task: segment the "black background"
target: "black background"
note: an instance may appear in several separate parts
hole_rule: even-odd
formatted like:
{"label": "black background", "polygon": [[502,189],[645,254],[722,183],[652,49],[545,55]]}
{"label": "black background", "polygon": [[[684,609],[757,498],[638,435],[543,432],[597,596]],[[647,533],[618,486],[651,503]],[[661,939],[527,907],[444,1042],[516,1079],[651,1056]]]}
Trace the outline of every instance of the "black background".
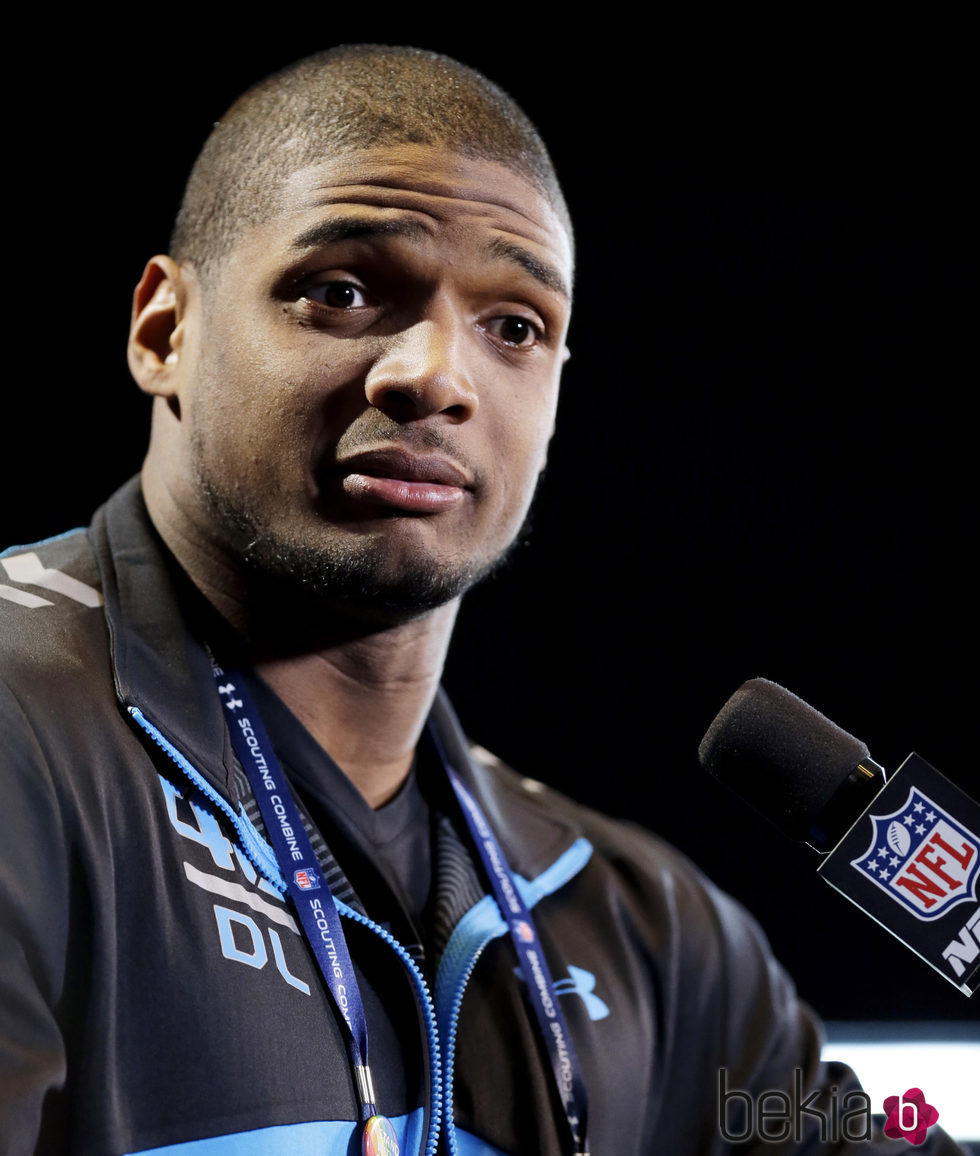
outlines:
{"label": "black background", "polygon": [[972,539],[973,357],[967,354],[966,176],[972,131],[965,79],[965,31],[948,24],[819,28],[787,24],[637,28],[591,9],[572,29],[538,9],[444,15],[429,7],[409,21],[288,11],[257,19],[172,12],[121,20],[107,40],[86,19],[21,44],[29,74],[8,96],[7,370],[3,406],[4,491],[0,543],[24,542],[86,522],[94,506],[141,464],[149,410],[127,375],[124,353],[130,294],[148,254],[164,250],[185,175],[212,122],[247,84],[304,53],[349,40],[413,43],[454,54],[507,87],[540,126],[563,180],[578,234],[577,296],[558,428],[531,540],[507,571],[467,597],[446,681],[468,732],[517,768],[600,808],[650,826],[681,847],[757,914],[805,994],[827,1018],[976,1019],[977,1008],[816,878],[816,858],[766,826],[697,767],[697,744],[716,710],[743,679],[761,674],[789,687],[866,741],[878,761],[893,768],[912,747],[976,796],[972,743]]}

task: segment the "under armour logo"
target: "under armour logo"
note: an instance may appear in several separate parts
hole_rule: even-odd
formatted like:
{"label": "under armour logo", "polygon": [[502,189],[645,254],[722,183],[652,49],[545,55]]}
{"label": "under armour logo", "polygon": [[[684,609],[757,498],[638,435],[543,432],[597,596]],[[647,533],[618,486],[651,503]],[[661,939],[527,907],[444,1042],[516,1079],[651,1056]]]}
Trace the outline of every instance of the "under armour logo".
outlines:
{"label": "under armour logo", "polygon": [[[559,995],[575,994],[581,997],[585,1005],[587,1013],[593,1022],[609,1017],[610,1010],[603,1000],[593,993],[597,978],[591,972],[568,964],[567,970],[569,978],[556,980],[554,984],[555,992]],[[521,968],[514,968],[515,974],[522,978]]]}
{"label": "under armour logo", "polygon": [[[230,696],[225,704],[228,709],[233,711],[244,706],[243,701]],[[235,688],[234,684],[230,683],[218,687],[218,693],[221,695],[231,695]]]}
{"label": "under armour logo", "polygon": [[568,964],[567,970],[570,978],[557,980],[554,985],[556,991],[559,995],[575,993],[583,999],[589,1018],[593,1021],[601,1020],[610,1014],[610,1010],[603,1000],[594,994],[594,989],[596,982],[596,976],[585,970]]}

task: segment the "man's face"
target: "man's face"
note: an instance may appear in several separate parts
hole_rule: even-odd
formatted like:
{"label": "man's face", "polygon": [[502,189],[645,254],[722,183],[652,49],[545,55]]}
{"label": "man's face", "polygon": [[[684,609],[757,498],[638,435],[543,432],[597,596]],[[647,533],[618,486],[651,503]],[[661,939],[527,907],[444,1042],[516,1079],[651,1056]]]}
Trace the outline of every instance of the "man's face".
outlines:
{"label": "man's face", "polygon": [[300,582],[321,594],[387,609],[396,616],[422,612],[458,595],[504,553],[525,520],[553,427],[569,312],[570,240],[547,199],[522,177],[501,165],[425,145],[356,151],[296,172],[287,180],[281,210],[270,222],[244,231],[220,266],[188,303],[178,370],[179,476],[169,479],[185,511],[223,548],[269,575]]}

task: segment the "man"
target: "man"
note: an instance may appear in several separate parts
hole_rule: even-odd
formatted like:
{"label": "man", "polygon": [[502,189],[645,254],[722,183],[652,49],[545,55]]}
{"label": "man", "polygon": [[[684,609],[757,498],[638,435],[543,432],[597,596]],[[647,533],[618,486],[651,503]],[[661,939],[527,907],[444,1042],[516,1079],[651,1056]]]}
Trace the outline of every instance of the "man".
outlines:
{"label": "man", "polygon": [[[770,1090],[805,1094],[807,1106],[772,1151],[866,1151],[864,1103],[849,1073],[820,1067],[818,1031],[750,919],[667,846],[514,775],[466,742],[438,683],[460,596],[504,557],[524,523],[552,432],[569,315],[574,253],[567,210],[544,146],[520,110],[489,82],[452,61],[410,49],[349,48],[304,60],[247,92],[215,129],[192,172],[169,255],[152,258],[136,291],[129,351],[132,374],[155,403],[145,471],[100,509],[88,531],[9,551],[0,562],[4,805],[0,881],[4,1151],[230,1153],[389,1151],[533,1154],[720,1153],[754,1130],[744,1106]],[[934,1128],[930,1151],[954,1150]]]}

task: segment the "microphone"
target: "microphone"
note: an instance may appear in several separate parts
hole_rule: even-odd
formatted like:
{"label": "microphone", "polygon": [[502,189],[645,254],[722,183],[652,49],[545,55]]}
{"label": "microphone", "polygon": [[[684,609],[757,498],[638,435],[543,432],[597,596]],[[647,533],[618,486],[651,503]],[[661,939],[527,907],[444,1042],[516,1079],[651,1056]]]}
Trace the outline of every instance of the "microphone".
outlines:
{"label": "microphone", "polygon": [[700,743],[699,757],[703,767],[791,838],[804,842],[825,856],[817,873],[969,996],[980,987],[980,903],[977,898],[980,859],[980,806],[914,752],[891,777],[871,758],[867,746],[785,688],[760,677],[743,683],[722,708]]}

